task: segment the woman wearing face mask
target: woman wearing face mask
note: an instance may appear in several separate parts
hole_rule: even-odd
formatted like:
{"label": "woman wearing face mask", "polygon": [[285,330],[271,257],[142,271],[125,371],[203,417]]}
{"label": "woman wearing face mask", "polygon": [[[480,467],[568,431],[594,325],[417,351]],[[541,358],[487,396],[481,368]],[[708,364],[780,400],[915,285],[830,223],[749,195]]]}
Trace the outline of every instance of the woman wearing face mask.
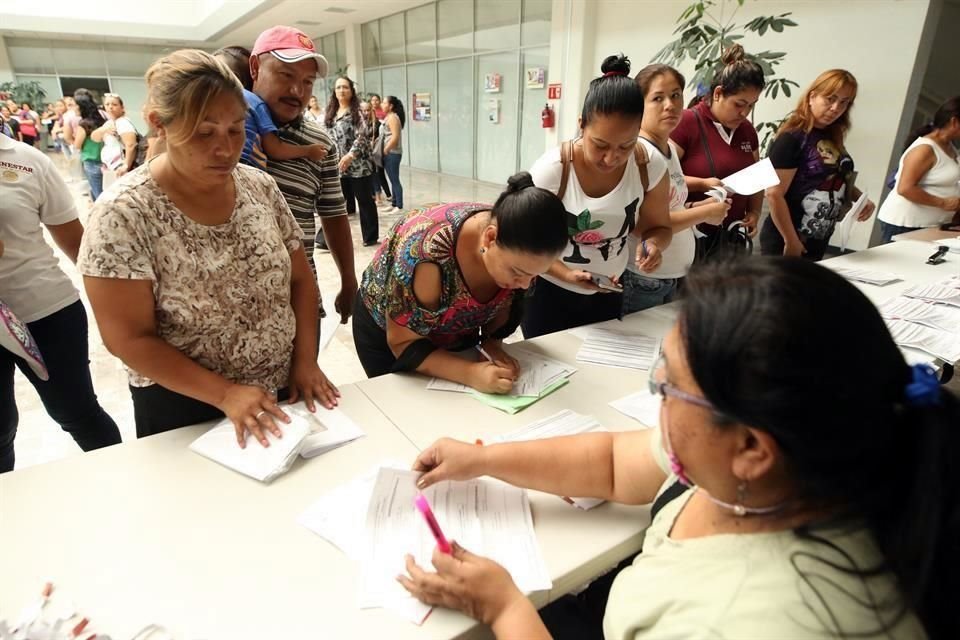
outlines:
{"label": "woman wearing face mask", "polygon": [[[749,117],[765,85],[763,71],[758,64],[747,59],[743,47],[734,44],[724,55],[707,94],[695,105],[685,111],[671,138],[677,145],[691,200],[695,202],[705,198],[704,192],[721,184],[721,179],[749,166],[759,160],[759,139]],[[699,224],[698,254],[705,257],[719,248],[721,230],[736,221],[742,221],[751,236],[756,234],[763,201],[763,192],[750,196],[732,194],[730,208],[721,226]]]}
{"label": "woman wearing face mask", "polygon": [[931,122],[915,131],[909,138],[910,142],[901,157],[894,187],[881,207],[879,215],[883,241],[889,243],[894,235],[950,222],[952,218],[956,221],[960,213],[960,158],[954,145],[960,140],[960,96],[955,96],[940,106]]}
{"label": "woman wearing face mask", "polygon": [[[620,317],[623,301],[619,280],[628,262],[634,261],[645,274],[654,271],[661,263],[662,253],[670,244],[672,235],[669,216],[669,179],[665,160],[661,154],[648,154],[638,141],[644,106],[642,91],[629,76],[630,64],[626,56],[608,56],[601,67],[602,75],[590,83],[579,120],[581,137],[546,152],[530,170],[537,185],[561,196],[566,211],[569,240],[567,248],[546,274],[538,280],[528,301],[522,324],[523,333],[526,338]],[[633,254],[627,249],[628,237],[632,234],[642,240]]]}
{"label": "woman wearing face mask", "polygon": [[267,447],[266,430],[280,436],[279,424],[290,421],[276,402],[288,396],[292,403],[302,397],[312,411],[315,399],[330,409],[337,401],[338,392],[316,365],[317,289],[302,246],[302,234],[273,178],[266,173],[238,163],[245,140],[246,103],[240,82],[226,65],[204,51],[182,49],[157,60],[146,73],[148,122],[168,149],[115,185],[93,208],[82,244],[78,265],[106,347],[128,367],[138,438],[226,416],[234,423],[238,444],[245,447],[248,432]]}
{"label": "woman wearing face mask", "polygon": [[[842,218],[844,204],[859,199],[860,190],[852,186],[853,161],[844,147],[844,139],[851,126],[850,114],[857,92],[857,82],[853,75],[843,69],[834,69],[822,73],[801,96],[796,109],[782,124],[768,152],[769,157],[781,182],[765,191],[772,213],[764,223],[760,236],[762,253],[766,255],[802,256],[811,260],[821,260],[836,225]],[[858,216],[861,221],[867,220],[875,209],[874,203],[868,200]]]}
{"label": "woman wearing face mask", "polygon": [[[960,632],[954,595],[960,591],[960,578],[950,568],[960,565],[960,498],[954,453],[960,445],[960,401],[940,385],[932,368],[907,365],[872,302],[842,277],[807,260],[760,258],[695,266],[687,279],[687,296],[676,327],[665,337],[661,360],[651,371],[650,390],[663,396],[658,428],[640,431],[581,435],[480,447],[444,438],[423,450],[415,464],[421,486],[488,475],[516,485],[559,495],[590,496],[628,504],[646,504],[679,482],[690,487],[659,508],[646,532],[641,554],[617,575],[608,594],[590,593],[567,597],[538,613],[501,566],[455,546],[452,555],[434,551],[435,573],[407,559],[408,576],[397,578],[411,593],[426,602],[460,609],[490,625],[497,638],[594,638],[642,640],[648,638],[857,638],[882,639],[955,638]],[[824,352],[853,367],[858,376],[822,357]],[[596,612],[580,604],[606,602]]]}
{"label": "woman wearing face mask", "polygon": [[[674,68],[661,64],[652,64],[641,70],[634,79],[644,96],[644,107],[640,138],[650,155],[658,154],[664,157],[668,166],[667,172],[670,182],[670,222],[673,235],[670,247],[664,251],[661,265],[649,274],[642,273],[634,261],[628,261],[622,280],[623,288],[623,315],[628,314],[671,301],[678,283],[693,263],[696,251],[693,226],[702,222],[719,224],[729,210],[729,202],[717,202],[712,199],[702,200],[689,207],[685,206],[688,193],[676,145],[669,137],[679,122],[683,107],[684,76]],[[630,235],[628,250],[630,255],[636,254],[638,239]]]}
{"label": "woman wearing face mask", "polygon": [[[493,206],[458,202],[412,211],[394,225],[388,240],[379,249],[364,274],[354,309],[354,336],[358,355],[368,377],[409,370],[458,382],[483,392],[508,393],[519,372],[517,363],[502,350],[502,340],[515,331],[521,316],[524,291],[535,277],[549,268],[567,242],[566,221],[562,203],[552,193],[534,186],[529,174],[522,172],[510,178],[507,188]],[[481,346],[484,357],[472,362],[447,352]]]}

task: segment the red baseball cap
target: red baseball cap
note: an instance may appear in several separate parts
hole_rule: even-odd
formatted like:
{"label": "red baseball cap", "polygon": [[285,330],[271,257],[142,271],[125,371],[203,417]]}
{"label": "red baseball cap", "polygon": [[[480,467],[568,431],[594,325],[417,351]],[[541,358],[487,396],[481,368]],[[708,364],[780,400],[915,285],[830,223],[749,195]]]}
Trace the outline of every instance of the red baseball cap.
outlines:
{"label": "red baseball cap", "polygon": [[293,63],[312,58],[316,60],[319,77],[326,77],[328,70],[328,63],[325,57],[316,51],[313,41],[303,32],[296,28],[279,25],[266,30],[260,34],[256,40],[251,55],[259,55],[268,52],[281,61],[287,63]]}

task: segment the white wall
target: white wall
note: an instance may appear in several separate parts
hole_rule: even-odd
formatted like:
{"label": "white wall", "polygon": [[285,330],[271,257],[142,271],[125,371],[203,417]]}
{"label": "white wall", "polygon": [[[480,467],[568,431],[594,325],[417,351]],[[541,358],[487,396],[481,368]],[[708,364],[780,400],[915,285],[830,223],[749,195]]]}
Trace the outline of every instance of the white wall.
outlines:
{"label": "white wall", "polygon": [[[740,25],[755,16],[790,12],[798,25],[779,34],[768,32],[763,38],[749,37],[741,41],[746,49],[784,51],[788,56],[778,68],[781,75],[796,81],[804,88],[823,69],[845,67],[857,77],[860,86],[847,145],[859,170],[858,185],[868,190],[875,200],[879,198],[906,102],[910,101],[909,88],[930,0],[859,0],[848,2],[817,0],[747,0],[736,19]],[[577,73],[569,64],[564,79],[560,137],[569,137],[575,129],[576,117],[589,79],[598,75],[603,57],[622,51],[631,57],[634,72],[641,68],[671,39],[676,19],[689,3],[685,0],[590,0],[586,18],[594,21],[591,34],[574,41],[571,51],[582,48],[584,65],[589,71],[574,83]],[[796,92],[793,98],[763,99],[757,106],[755,120],[759,121],[779,119],[795,106]],[[867,247],[872,224],[857,224],[849,246],[854,249]],[[563,34],[555,31],[552,48],[564,47]],[[583,0],[561,0],[572,3],[574,13]],[[551,64],[564,54],[553,49]],[[680,68],[690,78],[692,66]]]}

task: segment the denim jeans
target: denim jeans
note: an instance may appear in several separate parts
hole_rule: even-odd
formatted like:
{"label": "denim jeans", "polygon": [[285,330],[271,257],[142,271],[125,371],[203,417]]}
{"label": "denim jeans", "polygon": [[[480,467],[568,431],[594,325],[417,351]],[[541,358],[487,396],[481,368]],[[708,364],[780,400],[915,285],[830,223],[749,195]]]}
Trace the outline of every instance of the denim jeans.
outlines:
{"label": "denim jeans", "polygon": [[882,244],[886,244],[892,242],[892,236],[913,231],[919,229],[914,227],[907,227],[890,224],[880,220],[881,236]]}
{"label": "denim jeans", "polygon": [[387,153],[383,157],[383,168],[390,182],[391,198],[392,203],[396,208],[404,208],[403,195],[403,188],[400,179],[399,171],[402,158],[402,154]]}
{"label": "denim jeans", "polygon": [[624,290],[623,295],[623,315],[625,315],[663,304],[669,301],[677,286],[677,279],[661,279],[645,277],[628,270],[624,272],[621,281]]}
{"label": "denim jeans", "polygon": [[103,190],[103,175],[100,162],[92,160],[84,160],[82,164],[84,172],[91,190],[90,194],[93,201],[97,201]]}
{"label": "denim jeans", "polygon": [[89,368],[87,318],[82,302],[78,301],[61,310],[27,325],[41,352],[49,373],[49,379],[45,382],[36,376],[25,361],[0,347],[0,472],[13,470],[15,460],[14,444],[19,418],[14,396],[14,368],[18,368],[35,388],[49,416],[68,432],[83,450],[87,451],[122,442],[118,427],[100,406],[93,388]]}

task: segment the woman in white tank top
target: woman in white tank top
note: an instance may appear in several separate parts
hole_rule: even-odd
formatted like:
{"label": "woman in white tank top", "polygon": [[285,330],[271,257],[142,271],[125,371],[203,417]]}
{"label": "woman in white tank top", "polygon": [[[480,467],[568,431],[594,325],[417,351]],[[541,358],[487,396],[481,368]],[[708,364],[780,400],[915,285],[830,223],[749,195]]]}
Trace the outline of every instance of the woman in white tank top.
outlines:
{"label": "woman in white tank top", "polygon": [[894,187],[881,207],[879,215],[883,242],[890,242],[893,235],[921,228],[937,226],[951,221],[960,211],[960,163],[957,152],[953,145],[960,137],[960,96],[955,96],[942,105],[935,114],[932,123],[920,128],[912,137],[914,141],[910,144],[901,157]]}

